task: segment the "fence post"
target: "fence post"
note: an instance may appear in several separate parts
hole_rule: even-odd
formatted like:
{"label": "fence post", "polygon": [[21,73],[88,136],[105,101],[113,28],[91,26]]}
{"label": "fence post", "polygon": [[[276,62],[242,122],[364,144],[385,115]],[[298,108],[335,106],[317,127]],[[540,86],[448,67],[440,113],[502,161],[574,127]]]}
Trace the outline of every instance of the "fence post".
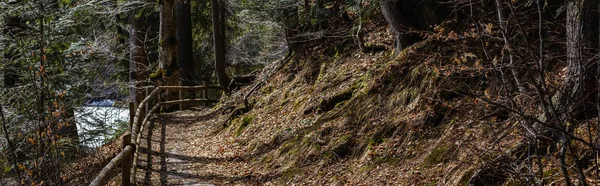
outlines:
{"label": "fence post", "polygon": [[[182,94],[182,89],[179,89],[178,91],[179,95],[178,99],[181,100],[182,100],[183,94],[182,96],[183,92]],[[180,103],[179,106],[179,110],[182,111],[183,109],[183,103]],[[182,82],[181,79],[178,83],[179,86],[182,86]]]}
{"label": "fence post", "polygon": [[[122,163],[121,161],[122,175],[122,179],[121,177],[122,182],[122,186],[128,186],[132,183],[130,183],[131,171],[131,165],[132,161],[131,158],[131,154],[124,154],[124,157]],[[128,132],[127,133],[123,138],[122,145],[123,149],[129,145],[131,145],[131,134],[132,133]]]}
{"label": "fence post", "polygon": [[[205,89],[202,89],[202,99],[204,99],[208,100],[207,93],[207,88],[203,88]],[[202,84],[205,87],[207,87],[206,81],[204,80],[203,79]],[[203,102],[203,106],[207,106],[208,105],[207,102]]]}
{"label": "fence post", "polygon": [[[144,112],[145,110],[144,118],[145,116],[146,115],[150,113],[148,113],[149,109],[149,104],[153,103],[152,102],[152,100],[149,100],[145,105]],[[150,87],[145,87],[144,90],[144,99],[146,99],[147,98],[149,93],[148,88]]]}
{"label": "fence post", "polygon": [[136,110],[135,105],[135,103],[130,101],[129,104],[129,118],[130,116],[129,120],[130,132],[133,128],[134,120]]}

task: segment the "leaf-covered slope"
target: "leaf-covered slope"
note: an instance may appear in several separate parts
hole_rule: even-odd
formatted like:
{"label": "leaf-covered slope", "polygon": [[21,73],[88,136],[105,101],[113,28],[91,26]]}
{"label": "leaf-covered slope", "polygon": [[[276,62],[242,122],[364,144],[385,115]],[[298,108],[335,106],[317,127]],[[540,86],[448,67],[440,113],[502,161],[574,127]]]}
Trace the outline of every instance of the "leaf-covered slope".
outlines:
{"label": "leaf-covered slope", "polygon": [[[474,93],[494,97],[500,80],[490,78],[492,61],[486,58],[484,52],[468,46],[480,45],[476,35],[457,36],[455,32],[440,33],[405,50],[395,58],[388,52],[362,54],[352,46],[344,45],[310,49],[303,53],[298,53],[278,71],[250,99],[252,110],[232,120],[220,134],[234,136],[237,143],[256,156],[251,160],[258,166],[269,172],[280,172],[282,176],[275,180],[282,183],[296,182],[369,184],[428,184],[457,185],[466,183],[478,165],[509,148],[519,140],[518,132],[507,130],[515,124],[506,111],[468,95]],[[241,97],[249,90],[242,90],[231,98]],[[489,56],[498,51],[487,51]]]}

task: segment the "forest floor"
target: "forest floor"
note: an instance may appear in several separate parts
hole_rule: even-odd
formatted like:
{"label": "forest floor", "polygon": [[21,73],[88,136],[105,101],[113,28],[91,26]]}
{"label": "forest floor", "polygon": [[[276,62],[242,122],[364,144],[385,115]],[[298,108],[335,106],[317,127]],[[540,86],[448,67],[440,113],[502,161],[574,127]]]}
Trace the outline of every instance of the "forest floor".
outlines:
{"label": "forest floor", "polygon": [[247,154],[241,146],[234,142],[234,138],[217,134],[221,128],[222,130],[220,112],[208,109],[203,109],[199,111],[184,111],[160,115],[160,118],[151,124],[149,130],[143,134],[140,150],[139,169],[137,176],[138,183],[145,185],[206,185],[245,184],[260,183],[269,180],[270,175],[258,171],[247,160],[251,155]]}

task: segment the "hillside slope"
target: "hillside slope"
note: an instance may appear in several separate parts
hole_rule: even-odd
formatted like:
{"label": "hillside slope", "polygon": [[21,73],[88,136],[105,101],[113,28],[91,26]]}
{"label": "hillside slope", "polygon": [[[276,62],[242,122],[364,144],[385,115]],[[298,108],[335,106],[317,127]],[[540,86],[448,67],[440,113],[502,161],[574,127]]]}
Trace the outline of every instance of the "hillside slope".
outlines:
{"label": "hillside slope", "polygon": [[[465,185],[478,166],[518,143],[521,137],[517,130],[509,130],[515,123],[508,113],[463,94],[464,90],[489,94],[498,88],[496,80],[487,78],[492,61],[485,61],[483,51],[470,46],[480,45],[475,35],[456,36],[454,31],[439,33],[406,49],[395,58],[388,52],[363,54],[353,45],[324,46],[311,48],[302,53],[298,53],[288,62],[284,61],[281,70],[274,72],[266,82],[249,100],[252,109],[234,119],[217,134],[233,137],[236,144],[244,147],[245,151],[254,155],[251,162],[268,172],[277,172],[282,175],[276,179],[279,183],[349,184],[442,185]],[[240,104],[243,96],[254,86],[249,86],[222,103],[222,107]],[[372,35],[386,36],[385,32],[381,30]],[[379,43],[388,43],[392,41],[383,40]]]}

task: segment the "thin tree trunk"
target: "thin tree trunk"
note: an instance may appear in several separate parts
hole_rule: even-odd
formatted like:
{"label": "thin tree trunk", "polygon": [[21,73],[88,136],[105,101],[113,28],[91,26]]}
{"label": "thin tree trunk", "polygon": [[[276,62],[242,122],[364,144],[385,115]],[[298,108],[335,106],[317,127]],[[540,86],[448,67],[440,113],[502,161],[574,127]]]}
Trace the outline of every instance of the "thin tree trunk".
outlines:
{"label": "thin tree trunk", "polygon": [[224,90],[228,90],[228,86],[230,82],[230,80],[225,71],[225,50],[223,29],[221,21],[220,11],[219,4],[218,0],[211,0],[212,11],[213,35],[214,46],[215,58],[216,72],[218,80],[220,85]]}
{"label": "thin tree trunk", "polygon": [[[596,84],[598,88],[596,89],[597,93],[596,107],[597,111],[598,122],[596,127],[597,131],[596,130],[597,135],[596,144],[597,147],[600,147],[600,89],[600,60],[597,59],[596,62],[596,71]],[[600,55],[600,43],[600,18],[596,20],[596,24],[598,24],[597,36],[596,36],[598,41],[596,41],[597,51],[598,49],[597,54]],[[599,155],[600,155],[598,151],[595,151],[596,174],[597,178],[600,174],[600,159]],[[600,10],[600,3],[596,2],[597,6],[596,7],[599,12]],[[599,17],[600,15],[600,11],[598,15]]]}
{"label": "thin tree trunk", "polygon": [[[562,125],[568,121],[576,105],[577,100],[581,97],[584,81],[584,72],[581,58],[582,32],[581,10],[583,9],[581,1],[577,0],[568,0],[566,6],[566,33],[567,39],[566,43],[567,53],[567,72],[561,92],[556,97],[558,111],[560,116],[556,122],[557,125]],[[568,146],[569,141],[566,134],[561,134],[561,139],[562,143],[560,151],[560,165],[567,185],[571,185],[566,165],[565,156]],[[580,181],[585,185],[585,175],[580,175]]]}
{"label": "thin tree trunk", "polygon": [[14,169],[16,170],[17,174],[19,181],[21,180],[21,173],[17,164],[17,158],[16,154],[15,149],[10,138],[8,130],[6,124],[7,123],[5,118],[3,110],[3,107],[0,103],[0,119],[2,119],[2,126],[5,138],[7,142],[10,153],[12,156]]}
{"label": "thin tree trunk", "polygon": [[565,157],[566,157],[566,143],[567,143],[566,141],[561,143],[561,148],[559,153],[560,169],[563,175],[565,182],[566,185],[568,186],[572,185],[567,168]]}
{"label": "thin tree trunk", "polygon": [[522,82],[521,83],[519,72],[518,74],[517,66],[515,65],[513,53],[514,53],[513,48],[508,39],[507,30],[506,26],[507,27],[506,23],[504,19],[503,6],[504,3],[503,0],[495,0],[497,9],[497,15],[500,27],[501,27],[503,38],[505,42],[505,48],[508,50],[509,54],[509,59],[510,69],[518,89],[521,93],[525,91],[525,89]]}
{"label": "thin tree trunk", "polygon": [[[565,103],[558,106],[565,108],[560,112],[566,113],[572,110],[574,105],[573,102],[579,98],[583,87],[583,69],[581,57],[582,57],[581,52],[582,27],[581,18],[581,2],[578,0],[569,0],[567,3],[566,34],[567,38],[566,44],[567,52],[567,73],[565,77],[563,90],[561,91],[567,96],[563,97]],[[560,120],[566,120],[565,116]]]}

